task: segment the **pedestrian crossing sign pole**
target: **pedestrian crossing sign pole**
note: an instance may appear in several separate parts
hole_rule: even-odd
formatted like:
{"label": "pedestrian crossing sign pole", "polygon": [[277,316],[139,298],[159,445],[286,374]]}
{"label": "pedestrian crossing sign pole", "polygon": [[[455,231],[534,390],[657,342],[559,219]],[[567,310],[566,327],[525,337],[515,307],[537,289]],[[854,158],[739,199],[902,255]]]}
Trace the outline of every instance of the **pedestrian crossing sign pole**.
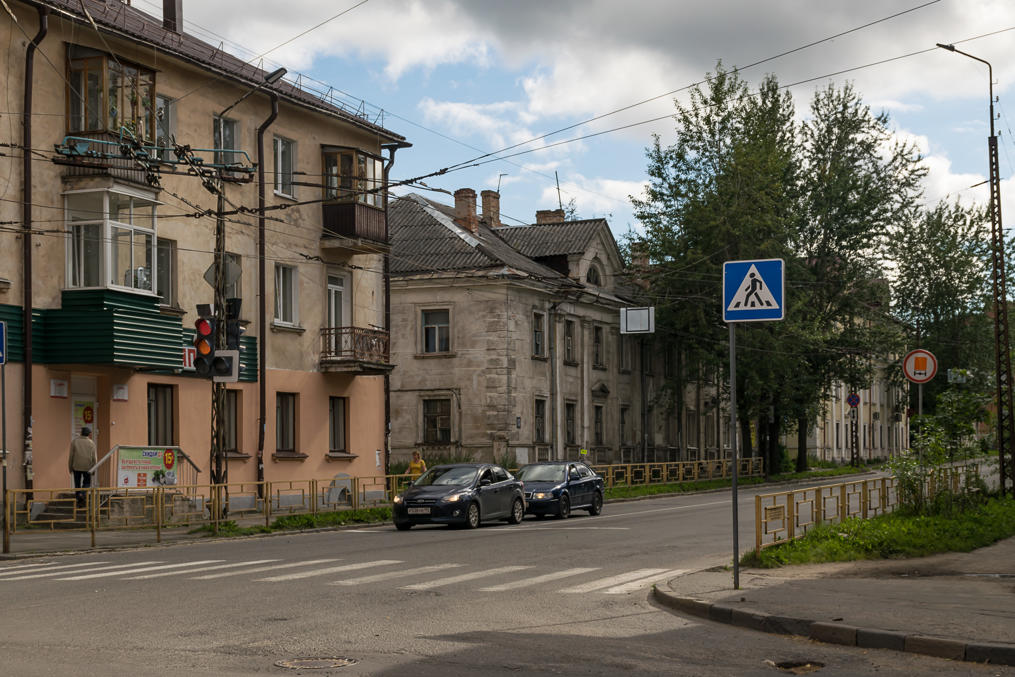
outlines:
{"label": "pedestrian crossing sign pole", "polygon": [[723,266],[722,306],[723,318],[729,327],[730,373],[730,414],[732,519],[733,523],[733,565],[734,589],[739,589],[738,491],[738,473],[736,380],[735,325],[740,322],[777,321],[785,318],[785,268],[783,259],[765,259],[761,260],[727,261]]}

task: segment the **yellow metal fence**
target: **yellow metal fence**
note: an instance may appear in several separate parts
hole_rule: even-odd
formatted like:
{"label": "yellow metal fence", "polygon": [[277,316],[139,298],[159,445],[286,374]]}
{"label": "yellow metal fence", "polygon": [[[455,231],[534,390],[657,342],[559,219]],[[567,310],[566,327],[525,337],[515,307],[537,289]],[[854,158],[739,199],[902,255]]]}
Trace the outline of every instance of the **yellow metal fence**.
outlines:
{"label": "yellow metal fence", "polygon": [[[156,542],[161,542],[163,529],[212,525],[216,533],[221,520],[233,520],[242,525],[270,524],[273,519],[285,515],[307,514],[390,505],[394,495],[404,491],[413,479],[408,474],[302,480],[197,484],[131,489],[109,487],[38,489],[11,489],[7,491],[2,551],[9,552],[10,539],[20,531],[56,533],[69,530],[90,532],[92,547],[96,544],[96,532],[131,529],[154,529]],[[603,478],[606,488],[701,481],[730,478],[732,467],[729,459],[665,463],[623,464],[591,466]],[[763,471],[761,458],[741,459],[739,470],[741,476],[759,476]],[[76,492],[84,496],[79,504]]]}
{"label": "yellow metal fence", "polygon": [[[867,519],[894,511],[899,505],[899,482],[894,476],[850,481],[821,486],[755,495],[755,551],[802,537],[815,526],[825,523],[835,524],[852,517]],[[958,493],[968,485],[968,481],[979,476],[979,465],[972,465],[943,468],[930,476],[926,489],[930,497],[945,490]]]}

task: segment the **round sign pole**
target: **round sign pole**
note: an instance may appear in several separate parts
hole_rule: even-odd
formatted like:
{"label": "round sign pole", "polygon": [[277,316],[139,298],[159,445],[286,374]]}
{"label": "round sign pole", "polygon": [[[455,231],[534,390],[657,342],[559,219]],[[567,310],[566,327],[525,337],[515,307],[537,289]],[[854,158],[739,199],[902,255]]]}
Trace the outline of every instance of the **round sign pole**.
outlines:
{"label": "round sign pole", "polygon": [[[936,374],[938,366],[937,359],[930,351],[923,349],[914,349],[905,355],[902,364],[905,377],[911,382],[917,384],[918,390],[918,418],[923,416],[923,384],[931,380]],[[919,459],[922,467],[922,452]]]}

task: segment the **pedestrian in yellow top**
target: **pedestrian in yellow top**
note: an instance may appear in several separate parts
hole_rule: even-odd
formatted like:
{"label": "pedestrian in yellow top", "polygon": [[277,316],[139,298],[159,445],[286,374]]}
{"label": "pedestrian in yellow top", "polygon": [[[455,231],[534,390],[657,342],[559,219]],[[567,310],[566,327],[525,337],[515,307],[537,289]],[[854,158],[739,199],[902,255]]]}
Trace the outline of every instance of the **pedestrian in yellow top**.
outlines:
{"label": "pedestrian in yellow top", "polygon": [[421,459],[420,452],[417,450],[412,452],[412,459],[409,464],[408,471],[411,479],[414,480],[427,470],[425,461]]}
{"label": "pedestrian in yellow top", "polygon": [[[70,447],[68,462],[69,469],[73,474],[75,490],[89,488],[91,484],[90,470],[97,462],[97,454],[95,444],[91,438],[91,429],[84,425],[81,429],[81,435],[73,440]],[[85,492],[81,491],[75,492],[78,505],[83,505],[85,500]]]}

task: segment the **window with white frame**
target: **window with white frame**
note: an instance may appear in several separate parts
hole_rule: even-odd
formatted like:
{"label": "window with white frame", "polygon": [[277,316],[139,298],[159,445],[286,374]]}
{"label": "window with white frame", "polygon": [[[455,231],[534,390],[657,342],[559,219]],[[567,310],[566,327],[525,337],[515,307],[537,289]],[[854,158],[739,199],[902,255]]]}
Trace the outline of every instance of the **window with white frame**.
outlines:
{"label": "window with white frame", "polygon": [[297,309],[298,305],[296,268],[295,266],[276,263],[275,268],[275,322],[283,324],[296,325],[298,321]]}
{"label": "window with white frame", "polygon": [[237,120],[215,116],[213,119],[213,146],[217,151],[214,157],[215,164],[228,164],[236,161],[235,155],[232,151],[238,147],[237,138]]}
{"label": "window with white frame", "polygon": [[177,307],[176,275],[176,259],[177,245],[175,241],[159,238],[156,247],[156,284],[155,291],[159,296],[161,305]]}
{"label": "window with white frame", "polygon": [[153,292],[157,266],[156,257],[156,203],[153,199],[125,192],[121,189],[72,192],[64,195],[69,240],[67,252],[67,274],[68,286],[73,288],[110,286]]}
{"label": "window with white frame", "polygon": [[422,328],[422,353],[445,353],[450,351],[450,311],[447,309],[421,310]]}
{"label": "window with white frame", "polygon": [[295,197],[295,189],[293,179],[295,164],[295,142],[281,137],[274,137],[273,143],[274,155],[274,193],[293,198]]}

